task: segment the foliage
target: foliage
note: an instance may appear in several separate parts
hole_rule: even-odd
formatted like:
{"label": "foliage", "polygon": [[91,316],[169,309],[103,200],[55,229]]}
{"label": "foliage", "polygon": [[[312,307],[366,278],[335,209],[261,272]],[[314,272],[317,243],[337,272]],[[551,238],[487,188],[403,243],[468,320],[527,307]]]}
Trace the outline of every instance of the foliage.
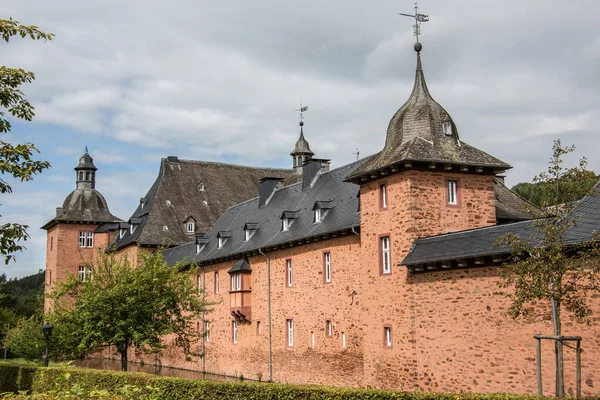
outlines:
{"label": "foliage", "polygon": [[31,316],[33,317],[20,319],[15,328],[9,329],[4,340],[4,346],[10,350],[12,354],[30,361],[34,361],[41,362],[45,349],[45,339],[42,331],[43,321],[37,316]]}
{"label": "foliage", "polygon": [[189,273],[182,271],[180,264],[170,267],[164,260],[160,251],[153,254],[143,252],[141,265],[133,265],[125,258],[118,258],[113,255],[99,252],[94,263],[85,265],[88,275],[84,282],[72,275],[67,281],[58,283],[50,297],[56,300],[53,314],[48,317],[54,326],[53,342],[63,356],[81,358],[105,346],[114,346],[121,355],[123,369],[126,369],[127,353],[132,346],[137,353],[156,353],[165,347],[163,340],[166,335],[170,335],[187,356],[198,356],[194,344],[202,338],[202,334],[196,331],[196,322],[209,305],[203,302],[201,294],[193,283]]}
{"label": "foliage", "polygon": [[[578,200],[592,193],[593,189],[590,185],[590,175],[586,169],[586,159],[582,159],[576,167],[569,168],[563,167],[563,157],[574,151],[574,146],[562,146],[558,139],[553,146],[553,155],[550,160],[547,171],[537,176],[535,180],[545,188],[541,205],[546,206],[544,218],[533,221],[533,231],[531,237],[520,237],[513,233],[506,234],[500,238],[499,243],[511,246],[511,259],[501,270],[500,287],[510,287],[515,288],[509,295],[511,302],[508,312],[514,319],[526,313],[526,307],[540,301],[545,301],[552,306],[553,336],[560,336],[562,332],[561,316],[564,309],[573,316],[589,323],[588,316],[590,312],[589,301],[591,292],[600,292],[600,266],[598,261],[600,237],[596,236],[586,243],[572,243],[567,240],[567,233],[577,225],[578,216],[576,210]],[[556,396],[560,397],[564,394],[562,342],[556,340],[557,390]]]}
{"label": "foliage", "polygon": [[[47,397],[51,399],[68,398],[85,398],[93,393],[99,398],[110,398],[151,400],[155,399],[176,400],[198,399],[225,400],[235,399],[310,400],[386,400],[390,399],[415,400],[532,400],[541,398],[532,396],[504,394],[458,394],[388,391],[372,389],[358,389],[320,386],[264,383],[230,382],[163,377],[158,377],[148,374],[76,369],[52,368],[38,368],[33,371],[33,379],[14,384],[20,390],[35,394],[32,398],[37,399],[36,395],[53,392],[52,396],[62,392],[62,397]],[[0,362],[0,374],[11,374],[13,383],[17,381],[14,369],[6,370],[7,365]],[[77,393],[84,393],[83,397],[77,397]],[[0,386],[0,392],[8,390]],[[107,391],[109,397],[104,397]]]}
{"label": "foliage", "polygon": [[572,196],[569,192],[569,188],[573,185],[566,176],[565,179],[558,182],[558,192],[556,189],[556,183],[553,184],[545,181],[540,181],[538,177],[534,178],[534,183],[523,182],[516,185],[511,189],[523,198],[540,207],[544,208],[554,206],[572,201],[574,197],[577,201],[587,194],[598,181],[598,177],[593,171],[581,171],[582,175],[577,179],[581,179],[579,189],[576,196]]}
{"label": "foliage", "polygon": [[[35,78],[34,73],[23,69],[0,66],[0,133],[10,133],[11,125],[5,114],[10,114],[13,118],[31,121],[34,115],[34,106],[26,100],[20,86],[27,83],[31,83]],[[50,167],[48,161],[38,161],[33,158],[34,154],[39,152],[35,145],[30,143],[15,144],[0,140],[0,173],[22,181],[32,180],[33,176]],[[0,225],[0,253],[5,259],[5,264],[15,257],[13,253],[25,249],[19,242],[26,241],[29,237],[26,230],[29,226],[9,222]],[[51,40],[54,34],[41,32],[36,26],[27,26],[11,19],[0,19],[0,36],[7,44],[14,35],[24,38]],[[12,193],[12,188],[8,182],[0,177],[0,193]]]}
{"label": "foliage", "polygon": [[[559,140],[554,143],[552,156],[547,171],[537,176],[536,181],[544,184],[547,189],[544,202],[553,205],[545,209],[546,213],[545,218],[534,221],[535,232],[532,238],[521,238],[512,233],[502,236],[501,243],[511,246],[512,256],[509,262],[501,269],[502,279],[500,283],[502,287],[514,287],[514,293],[510,294],[511,302],[509,314],[515,318],[521,315],[527,304],[541,300],[555,301],[559,310],[563,307],[577,318],[586,318],[590,309],[587,302],[589,292],[600,291],[599,266],[590,260],[598,254],[596,241],[579,244],[566,243],[566,233],[577,224],[578,217],[574,212],[577,200],[592,192],[588,184],[589,175],[586,170],[586,160],[582,159],[577,167],[563,168],[563,157],[574,150],[573,146],[563,147]],[[560,319],[556,322],[560,330]]]}

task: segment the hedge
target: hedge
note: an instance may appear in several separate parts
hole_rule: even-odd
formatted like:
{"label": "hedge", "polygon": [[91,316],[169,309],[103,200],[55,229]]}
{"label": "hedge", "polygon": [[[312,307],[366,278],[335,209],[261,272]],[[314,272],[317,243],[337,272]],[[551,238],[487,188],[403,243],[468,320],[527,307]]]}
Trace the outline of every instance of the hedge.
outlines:
{"label": "hedge", "polygon": [[229,382],[154,376],[150,374],[81,369],[72,367],[67,368],[18,366],[0,362],[0,393],[23,391],[34,394],[48,393],[58,395],[68,394],[75,398],[105,398],[187,400],[191,399],[208,400],[233,400],[237,399],[260,400],[384,400],[392,399],[399,400],[531,400],[540,398],[532,396],[505,394],[449,394],[389,391],[369,389],[357,389],[321,386],[247,382]]}

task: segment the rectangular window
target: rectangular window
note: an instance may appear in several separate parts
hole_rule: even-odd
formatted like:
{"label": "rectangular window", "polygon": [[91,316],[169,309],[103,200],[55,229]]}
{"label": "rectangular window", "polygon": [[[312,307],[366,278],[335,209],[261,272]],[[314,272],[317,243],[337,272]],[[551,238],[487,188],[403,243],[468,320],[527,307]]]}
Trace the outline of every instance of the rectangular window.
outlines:
{"label": "rectangular window", "polygon": [[248,241],[250,237],[250,231],[246,229],[245,231],[244,229],[244,241]]}
{"label": "rectangular window", "polygon": [[86,245],[88,248],[92,248],[93,246],[93,237],[94,233],[92,232],[87,232],[87,238]]}
{"label": "rectangular window", "polygon": [[457,205],[457,181],[453,180],[449,180],[447,181],[448,187],[448,192],[447,194],[448,204],[453,205]]}
{"label": "rectangular window", "polygon": [[290,348],[294,346],[294,327],[293,320],[289,319],[286,320],[287,326],[287,344]]}
{"label": "rectangular window", "polygon": [[293,282],[292,277],[292,261],[291,259],[287,259],[286,262],[286,278],[287,286],[290,287],[291,287]]}
{"label": "rectangular window", "polygon": [[80,281],[84,282],[86,277],[85,268],[85,266],[79,266],[78,269],[78,276]]}
{"label": "rectangular window", "polygon": [[53,237],[51,237],[50,240],[50,249],[52,252],[53,248]]}
{"label": "rectangular window", "polygon": [[200,322],[197,322],[196,327],[196,331],[199,335],[200,331]]}
{"label": "rectangular window", "polygon": [[231,275],[231,291],[237,291],[241,290],[241,275],[240,273],[236,273]]}
{"label": "rectangular window", "polygon": [[79,232],[79,247],[85,247],[86,243],[86,232]]}
{"label": "rectangular window", "polygon": [[215,271],[214,276],[214,290],[215,294],[218,294],[219,292],[219,272],[217,271]]}
{"label": "rectangular window", "polygon": [[262,328],[261,321],[257,321],[256,326],[257,335],[261,335],[262,333]]}
{"label": "rectangular window", "polygon": [[331,283],[331,257],[330,252],[325,252],[324,255],[324,278],[326,283]]}
{"label": "rectangular window", "polygon": [[326,336],[330,336],[329,337],[333,335],[333,326],[331,320],[327,320],[326,323]]}
{"label": "rectangular window", "polygon": [[238,326],[237,321],[232,321],[232,339],[234,344],[237,344],[238,342]]}
{"label": "rectangular window", "polygon": [[193,233],[195,230],[195,226],[194,222],[188,222],[187,225],[187,232],[189,233]]}
{"label": "rectangular window", "polygon": [[311,331],[311,345],[314,349],[315,345],[315,335],[314,331]]}
{"label": "rectangular window", "polygon": [[282,221],[282,231],[287,231],[289,228],[289,219],[287,218],[283,218]]}
{"label": "rectangular window", "polygon": [[387,185],[385,184],[381,184],[379,188],[380,190],[380,208],[383,209],[387,209],[388,205],[387,192]]}
{"label": "rectangular window", "polygon": [[201,279],[201,275],[197,275],[197,290],[200,294],[202,288]]}
{"label": "rectangular window", "polygon": [[384,347],[388,347],[391,348],[392,346],[392,331],[391,327],[384,327]]}
{"label": "rectangular window", "polygon": [[210,341],[210,322],[206,321],[204,322],[205,336],[205,341],[208,342]]}
{"label": "rectangular window", "polygon": [[322,221],[322,210],[319,208],[318,208],[314,210],[314,222],[318,222],[317,223]]}
{"label": "rectangular window", "polygon": [[218,239],[218,248],[224,247],[222,246],[225,244],[226,240],[226,238],[220,237]]}
{"label": "rectangular window", "polygon": [[390,274],[391,272],[390,248],[390,243],[389,238],[390,237],[386,236],[380,238],[381,262],[381,270],[382,274]]}
{"label": "rectangular window", "polygon": [[342,332],[342,347],[345,348],[346,348],[346,337],[345,332]]}
{"label": "rectangular window", "polygon": [[52,271],[49,271],[49,283],[51,286],[52,282]]}

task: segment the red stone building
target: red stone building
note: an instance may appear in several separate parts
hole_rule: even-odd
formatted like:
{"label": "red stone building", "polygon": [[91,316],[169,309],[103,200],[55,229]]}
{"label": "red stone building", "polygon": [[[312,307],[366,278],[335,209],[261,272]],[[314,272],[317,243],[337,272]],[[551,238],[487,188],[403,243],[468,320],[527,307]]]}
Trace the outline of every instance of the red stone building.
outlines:
{"label": "red stone building", "polygon": [[[535,333],[549,333],[552,329],[546,309],[539,304],[525,319],[514,321],[502,315],[508,303],[496,283],[498,265],[510,249],[494,247],[495,239],[505,232],[528,234],[535,211],[503,185],[499,175],[511,166],[463,142],[449,113],[432,98],[426,85],[418,47],[414,91],[390,121],[384,149],[372,156],[329,171],[329,160],[315,159],[302,133],[292,155],[297,179],[265,173],[255,185],[258,195],[231,204],[204,230],[164,252],[168,263],[183,261],[198,268],[197,284],[208,300],[217,302],[214,311],[197,325],[206,335],[202,347],[204,358],[189,362],[173,347],[160,354],[161,364],[220,374],[284,382],[438,391],[535,393]],[[600,349],[599,299],[593,300],[592,326],[574,320],[564,322],[563,333],[583,336],[583,393],[598,394]],[[599,208],[585,206],[600,200],[592,197],[583,202],[582,217],[586,222],[573,240],[589,238],[600,221]],[[547,347],[543,354],[545,392],[553,387],[552,354]],[[566,392],[574,390],[574,355],[567,351]],[[124,231],[141,222],[144,201],[131,219],[118,228]],[[158,240],[169,235],[161,226],[161,210],[150,232]],[[170,180],[160,179],[148,192],[157,204],[167,201],[155,195]],[[193,186],[177,190],[196,197],[196,177]],[[125,232],[110,245],[124,252],[128,247],[118,245]],[[172,220],[183,229],[189,218],[185,216]],[[203,205],[191,202],[190,211]]]}

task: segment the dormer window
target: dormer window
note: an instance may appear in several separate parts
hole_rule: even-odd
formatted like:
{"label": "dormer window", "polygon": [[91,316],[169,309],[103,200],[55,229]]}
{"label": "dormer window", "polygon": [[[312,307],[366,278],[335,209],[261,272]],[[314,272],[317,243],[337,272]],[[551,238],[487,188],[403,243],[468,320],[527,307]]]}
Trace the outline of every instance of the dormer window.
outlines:
{"label": "dormer window", "polygon": [[205,191],[205,186],[204,182],[200,182],[198,185],[198,191],[202,192]]}
{"label": "dormer window", "polygon": [[133,234],[137,226],[137,225],[132,224],[131,226],[130,224],[130,234]]}
{"label": "dormer window", "polygon": [[119,238],[122,239],[124,237],[126,230],[127,229],[120,229],[119,234]]}
{"label": "dormer window", "polygon": [[299,211],[284,211],[281,216],[282,222],[282,231],[286,231],[290,228],[294,221],[299,215]]}
{"label": "dormer window", "polygon": [[442,130],[445,136],[450,136],[452,135],[452,126],[450,122],[444,122],[442,125]]}
{"label": "dormer window", "polygon": [[218,248],[222,248],[223,247],[227,240],[231,235],[231,231],[221,231],[217,234],[218,242]]}
{"label": "dormer window", "polygon": [[245,242],[251,239],[254,234],[255,234],[259,224],[257,223],[246,223],[244,227],[244,240]]}
{"label": "dormer window", "polygon": [[319,223],[323,221],[327,214],[330,209],[333,208],[333,200],[329,200],[331,201],[316,201],[313,207],[314,215],[314,223]]}
{"label": "dormer window", "polygon": [[286,218],[283,218],[282,221],[282,231],[288,231],[291,224],[291,223],[290,219]]}
{"label": "dormer window", "polygon": [[202,238],[197,236],[196,239],[196,254],[199,254],[203,250],[205,246],[209,241],[209,239],[207,238]]}

